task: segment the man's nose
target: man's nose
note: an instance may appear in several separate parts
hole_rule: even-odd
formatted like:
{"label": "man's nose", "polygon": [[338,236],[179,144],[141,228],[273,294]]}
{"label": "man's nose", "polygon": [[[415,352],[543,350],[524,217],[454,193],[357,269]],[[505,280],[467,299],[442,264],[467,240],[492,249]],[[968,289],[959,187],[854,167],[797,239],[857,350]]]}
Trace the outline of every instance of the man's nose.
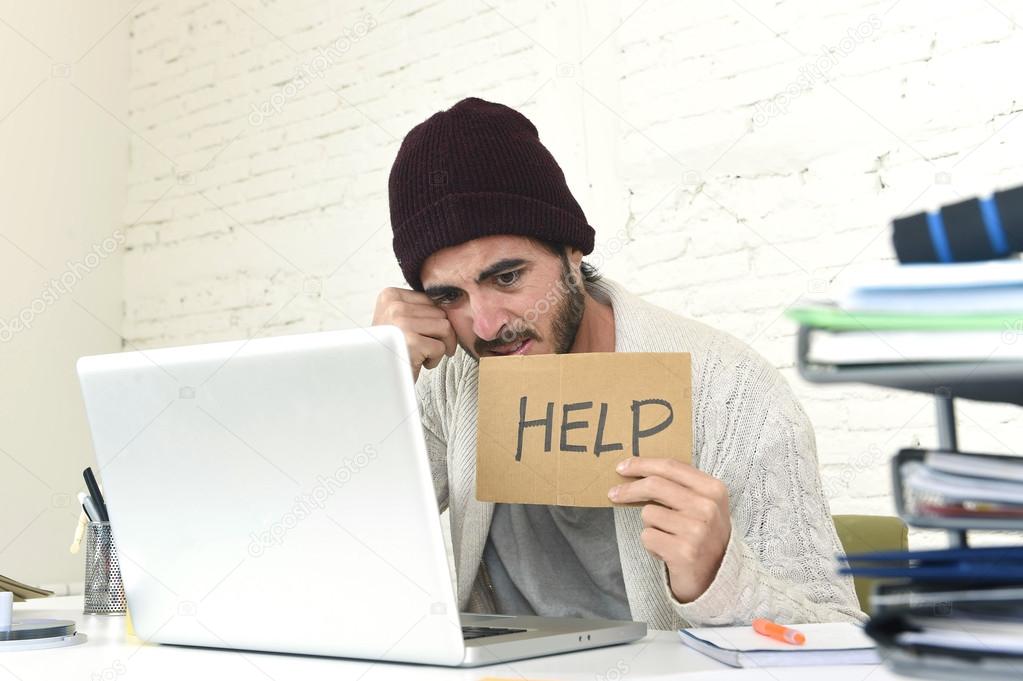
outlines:
{"label": "man's nose", "polygon": [[507,325],[507,313],[500,307],[484,300],[476,302],[472,307],[473,313],[473,331],[479,339],[487,341],[496,339],[502,328]]}

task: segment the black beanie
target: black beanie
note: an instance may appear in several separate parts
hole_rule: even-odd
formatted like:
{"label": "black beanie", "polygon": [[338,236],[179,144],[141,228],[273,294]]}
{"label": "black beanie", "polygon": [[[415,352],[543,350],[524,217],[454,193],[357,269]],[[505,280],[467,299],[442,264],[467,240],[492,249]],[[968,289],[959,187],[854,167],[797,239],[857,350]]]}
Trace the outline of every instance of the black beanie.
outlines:
{"label": "black beanie", "polygon": [[413,289],[421,291],[420,269],[425,259],[438,250],[484,236],[507,234],[529,236],[573,246],[588,254],[593,250],[595,232],[566,184],[563,171],[539,139],[536,127],[524,116],[507,106],[469,97],[414,127],[405,137],[390,172],[388,187],[394,251],[404,276]]}

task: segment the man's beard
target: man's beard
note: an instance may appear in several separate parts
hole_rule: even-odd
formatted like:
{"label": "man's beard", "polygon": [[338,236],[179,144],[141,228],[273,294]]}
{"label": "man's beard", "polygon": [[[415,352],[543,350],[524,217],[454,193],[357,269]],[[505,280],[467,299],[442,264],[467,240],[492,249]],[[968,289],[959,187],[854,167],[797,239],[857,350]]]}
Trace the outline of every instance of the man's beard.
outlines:
{"label": "man's beard", "polygon": [[563,260],[564,264],[562,278],[562,282],[567,289],[567,293],[560,302],[553,319],[552,332],[555,350],[554,354],[564,354],[569,352],[575,341],[583,316],[585,308],[585,295],[580,281],[573,275],[567,261]]}
{"label": "man's beard", "polygon": [[[561,278],[562,289],[566,292],[559,299],[557,306],[550,309],[548,313],[554,316],[551,331],[554,354],[565,354],[569,352],[575,341],[585,310],[585,295],[582,283],[572,272],[567,259],[562,255],[563,268]],[[514,330],[519,332],[509,339],[505,337],[513,335],[503,330],[494,341],[481,341],[477,339],[476,345],[478,352],[474,352],[459,342],[468,355],[478,362],[482,352],[492,348],[527,339],[540,340],[534,329],[526,327],[523,322],[520,328]]]}

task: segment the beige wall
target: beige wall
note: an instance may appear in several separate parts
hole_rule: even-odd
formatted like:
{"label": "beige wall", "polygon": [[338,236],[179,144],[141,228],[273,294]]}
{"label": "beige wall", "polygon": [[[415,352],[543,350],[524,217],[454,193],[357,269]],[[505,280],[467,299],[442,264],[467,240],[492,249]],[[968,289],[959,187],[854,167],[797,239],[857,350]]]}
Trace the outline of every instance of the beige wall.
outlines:
{"label": "beige wall", "polygon": [[121,350],[123,217],[130,136],[123,123],[127,118],[128,20],[121,20],[131,3],[67,3],[4,3],[0,8],[0,274],[0,486],[3,498],[0,520],[0,574],[36,584],[65,584],[83,581],[83,555],[72,556],[68,550],[78,513],[75,495],[83,486],[81,471],[91,460],[91,447],[73,364],[79,355]]}

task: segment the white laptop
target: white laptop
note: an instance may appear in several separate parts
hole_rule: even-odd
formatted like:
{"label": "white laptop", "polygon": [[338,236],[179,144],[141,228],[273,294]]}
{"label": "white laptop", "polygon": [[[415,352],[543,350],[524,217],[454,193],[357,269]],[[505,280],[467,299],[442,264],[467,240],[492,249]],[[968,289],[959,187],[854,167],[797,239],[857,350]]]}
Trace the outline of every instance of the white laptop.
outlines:
{"label": "white laptop", "polygon": [[153,642],[458,666],[473,666],[633,641],[646,635],[643,622],[469,615],[458,611],[403,333],[395,326],[366,328],[82,357],[77,368],[134,627],[139,637]]}

